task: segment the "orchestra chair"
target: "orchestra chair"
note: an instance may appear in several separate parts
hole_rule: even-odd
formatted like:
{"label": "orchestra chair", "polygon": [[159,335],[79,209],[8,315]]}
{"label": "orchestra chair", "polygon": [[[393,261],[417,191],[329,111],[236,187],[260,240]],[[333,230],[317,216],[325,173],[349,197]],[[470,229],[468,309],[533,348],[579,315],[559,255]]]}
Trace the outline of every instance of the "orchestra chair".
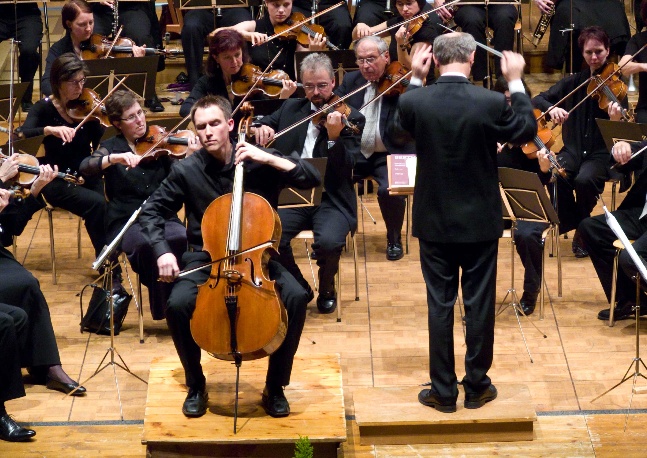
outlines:
{"label": "orchestra chair", "polygon": [[128,267],[128,261],[125,253],[122,252],[120,256],[123,267],[123,271],[126,275],[127,280],[134,299],[138,314],[138,323],[140,344],[144,343],[143,303],[142,286],[139,275],[133,271],[133,273],[136,277],[136,290],[133,284]]}
{"label": "orchestra chair", "polygon": [[[613,245],[616,249],[616,253],[613,261],[612,282],[610,304],[610,309],[608,325],[609,327],[613,327],[615,323],[614,317],[616,297],[616,293],[617,279],[619,256],[621,252],[625,247],[621,240],[617,239],[613,242]],[[633,244],[634,240],[628,240]]]}
{"label": "orchestra chair", "polygon": [[179,0],[167,0],[168,3],[169,13],[171,17],[172,23],[166,25],[166,32],[180,34],[183,27],[183,15],[181,10],[179,6]]}
{"label": "orchestra chair", "polygon": [[[43,198],[45,202],[45,211],[47,212],[49,229],[50,245],[50,254],[52,270],[52,282],[55,286],[57,283],[57,277],[56,256],[54,235],[53,212],[55,211],[55,207],[48,203],[43,194]],[[81,231],[83,218],[78,217],[77,228],[77,257],[79,260],[82,256]]]}

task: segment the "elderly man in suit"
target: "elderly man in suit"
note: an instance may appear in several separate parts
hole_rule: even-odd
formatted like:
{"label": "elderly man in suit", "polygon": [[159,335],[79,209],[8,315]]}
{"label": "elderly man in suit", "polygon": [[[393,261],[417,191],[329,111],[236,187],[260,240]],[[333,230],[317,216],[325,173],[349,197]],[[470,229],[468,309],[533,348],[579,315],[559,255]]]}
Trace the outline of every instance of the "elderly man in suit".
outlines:
{"label": "elderly man in suit", "polygon": [[[519,143],[529,141],[534,137],[537,128],[529,98],[525,93],[521,79],[525,63],[521,55],[506,51],[501,60],[502,74],[509,83],[511,106],[507,104],[504,95],[470,84],[468,78],[474,59],[476,44],[472,36],[465,33],[452,33],[436,37],[432,49],[429,45],[415,53],[412,62],[413,77],[408,91],[399,98],[395,124],[407,130],[414,136],[418,160],[413,211],[413,235],[419,238],[421,266],[427,290],[431,389],[422,390],[417,398],[422,404],[447,413],[455,411],[458,393],[455,369],[453,337],[454,304],[458,294],[459,268],[466,314],[467,350],[465,360],[466,374],[462,380],[466,408],[478,408],[497,397],[497,391],[487,374],[493,359],[496,272],[498,244],[503,228],[497,166],[497,143]],[[432,86],[420,88],[430,67],[432,56],[441,76]]]}
{"label": "elderly man in suit", "polygon": [[[312,290],[296,265],[289,242],[302,230],[312,229],[314,233],[313,248],[316,252],[320,283],[317,307],[321,313],[332,313],[337,306],[334,279],[347,233],[357,228],[357,204],[352,182],[352,170],[360,150],[361,133],[364,126],[364,116],[352,108],[346,121],[356,126],[359,133],[355,133],[342,122],[346,116],[334,111],[328,114],[323,126],[308,121],[301,124],[288,135],[281,135],[272,146],[286,155],[296,155],[302,158],[328,157],[324,180],[324,191],[321,204],[315,207],[279,209],[283,230],[279,249],[281,262],[314,298]],[[306,94],[306,99],[287,99],[279,110],[261,120],[262,126],[253,129],[258,143],[264,145],[274,138],[275,133],[305,118],[312,112],[324,106],[332,96],[335,84],[334,71],[330,59],[322,54],[314,53],[309,55],[302,61],[300,69],[302,83]]]}
{"label": "elderly man in suit", "polygon": [[[378,201],[387,231],[387,242],[386,255],[387,259],[393,261],[401,259],[404,255],[401,239],[401,233],[405,211],[405,198],[401,196],[390,196],[388,187],[387,155],[391,153],[402,154],[415,154],[415,146],[410,135],[400,135],[395,139],[391,134],[389,126],[393,120],[398,99],[398,95],[381,98],[360,111],[366,116],[366,122],[362,137],[360,153],[356,155],[355,176],[362,178],[371,175],[378,183]],[[356,41],[355,50],[359,71],[346,73],[343,82],[335,91],[338,95],[343,96],[371,81],[373,84],[368,88],[353,95],[346,101],[353,107],[359,109],[378,95],[377,87],[390,62],[388,46],[384,40],[376,36],[368,36]]]}

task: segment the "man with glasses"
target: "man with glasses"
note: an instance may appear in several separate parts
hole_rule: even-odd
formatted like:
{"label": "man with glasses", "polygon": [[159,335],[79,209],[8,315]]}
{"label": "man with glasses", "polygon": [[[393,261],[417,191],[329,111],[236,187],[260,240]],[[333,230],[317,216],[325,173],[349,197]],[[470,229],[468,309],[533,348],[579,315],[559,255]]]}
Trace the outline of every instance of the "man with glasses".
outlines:
{"label": "man with glasses", "polygon": [[[401,239],[401,233],[406,205],[404,196],[390,196],[388,188],[387,154],[391,153],[404,154],[415,154],[415,145],[409,135],[396,138],[389,133],[399,96],[380,97],[382,98],[360,110],[367,120],[362,135],[360,153],[356,155],[355,179],[371,176],[378,182],[378,202],[386,226],[387,236],[386,259],[393,261],[401,259],[404,254]],[[378,95],[377,88],[379,82],[384,76],[390,61],[390,55],[385,41],[379,37],[369,36],[360,39],[355,46],[355,53],[359,70],[345,74],[343,82],[335,92],[341,96],[349,93],[364,85],[368,81],[373,82],[368,88],[355,94],[348,99],[348,104],[358,109],[365,105]]]}
{"label": "man with glasses", "polygon": [[[347,234],[357,228],[357,204],[352,181],[352,171],[360,151],[361,133],[364,126],[364,116],[353,108],[348,118],[335,110],[327,114],[324,125],[316,125],[309,121],[303,123],[289,133],[278,138],[272,145],[284,154],[296,155],[302,158],[328,157],[324,180],[325,189],[320,206],[284,209],[279,210],[283,228],[280,246],[281,262],[314,298],[314,294],[296,264],[289,242],[302,230],[312,229],[314,233],[313,248],[317,254],[320,286],[317,307],[321,313],[332,313],[337,306],[334,278]],[[330,59],[322,54],[314,53],[308,55],[302,62],[300,67],[301,81],[306,94],[306,99],[287,99],[279,110],[261,120],[262,127],[253,129],[258,143],[264,145],[274,138],[274,134],[303,119],[326,104],[333,94],[335,84],[334,71]],[[343,118],[359,130],[355,133],[344,125]]]}

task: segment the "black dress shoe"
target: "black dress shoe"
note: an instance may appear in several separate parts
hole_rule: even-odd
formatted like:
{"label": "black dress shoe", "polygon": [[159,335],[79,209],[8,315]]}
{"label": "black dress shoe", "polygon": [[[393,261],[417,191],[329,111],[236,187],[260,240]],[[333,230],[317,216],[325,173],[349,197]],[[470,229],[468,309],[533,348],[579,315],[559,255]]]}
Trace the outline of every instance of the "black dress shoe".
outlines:
{"label": "black dress shoe", "polygon": [[[614,321],[629,319],[635,316],[634,303],[627,303],[623,305],[617,305],[614,310]],[[598,319],[608,321],[610,314],[610,309],[603,309],[598,314]],[[641,316],[647,315],[647,307],[641,306],[640,315]]]}
{"label": "black dress shoe", "polygon": [[398,242],[394,243],[389,242],[387,246],[386,254],[387,260],[396,261],[403,258],[404,254],[402,244]]}
{"label": "black dress shoe", "polygon": [[306,293],[307,299],[307,303],[310,303],[314,298],[314,292],[308,283],[304,287]]}
{"label": "black dress shoe", "polygon": [[576,229],[573,239],[572,244],[572,251],[575,255],[576,258],[584,258],[589,256],[588,251],[584,247],[584,245],[581,236]]}
{"label": "black dress shoe", "polygon": [[486,403],[496,399],[498,394],[497,390],[495,386],[491,384],[486,390],[479,394],[474,394],[466,393],[464,407],[468,409],[476,409],[482,407]]}
{"label": "black dress shoe", "polygon": [[267,387],[263,390],[262,399],[262,405],[266,413],[270,416],[276,418],[287,417],[290,413],[290,409],[289,404],[285,396],[282,388],[270,391]]}
{"label": "black dress shoe", "polygon": [[328,314],[334,312],[337,306],[336,294],[334,290],[330,292],[320,293],[316,300],[318,310],[323,314]]}
{"label": "black dress shoe", "polygon": [[82,386],[81,386],[76,382],[66,383],[53,379],[48,376],[46,379],[46,387],[51,390],[59,391],[66,394],[70,394],[72,396],[82,396],[86,394],[86,389]]}
{"label": "black dress shoe", "polygon": [[0,417],[0,438],[3,440],[13,442],[21,442],[29,440],[32,437],[36,435],[35,431],[30,429],[24,428],[18,425],[8,413],[6,413]]}
{"label": "black dress shoe", "polygon": [[426,406],[431,407],[441,412],[446,413],[451,413],[456,412],[456,398],[447,398],[441,397],[437,395],[430,389],[424,389],[418,394],[418,399],[420,403]]}
{"label": "black dress shoe", "polygon": [[539,292],[533,293],[527,292],[525,290],[520,301],[520,306],[523,312],[526,316],[530,315],[534,312]]}
{"label": "black dress shoe", "polygon": [[164,107],[156,94],[150,99],[145,101],[145,106],[152,112],[162,112],[165,110]]}
{"label": "black dress shoe", "polygon": [[207,409],[208,395],[206,389],[198,389],[190,388],[187,396],[183,404],[182,411],[185,416],[190,417],[200,417],[204,415]]}

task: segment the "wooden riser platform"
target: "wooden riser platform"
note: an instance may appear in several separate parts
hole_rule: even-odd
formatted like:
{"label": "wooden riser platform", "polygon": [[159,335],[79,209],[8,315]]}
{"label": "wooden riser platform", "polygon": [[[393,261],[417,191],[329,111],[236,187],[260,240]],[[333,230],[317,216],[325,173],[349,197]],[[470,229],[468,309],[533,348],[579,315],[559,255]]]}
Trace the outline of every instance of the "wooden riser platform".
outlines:
{"label": "wooden riser platform", "polygon": [[295,358],[291,383],[285,391],[292,413],[284,419],[270,418],[260,405],[267,367],[267,359],[244,362],[241,368],[237,433],[233,434],[233,419],[235,392],[235,367],[231,363],[214,359],[204,354],[202,360],[210,399],[207,414],[200,418],[186,418],[180,410],[187,393],[184,383],[184,373],[177,356],[158,358],[151,363],[142,442],[147,445],[147,455],[155,457],[206,456],[212,457],[239,456],[270,457],[294,456],[294,442],[301,436],[308,436],[318,457],[336,457],[339,445],[346,440],[346,423],[339,354],[326,354]]}
{"label": "wooden riser platform", "polygon": [[460,387],[456,413],[451,414],[439,412],[418,402],[417,397],[422,387],[360,388],[354,391],[354,403],[356,419],[359,429],[361,445],[383,445],[488,442],[533,441],[533,426],[537,419],[528,387],[520,384],[497,384],[498,394],[497,399],[478,409],[465,409],[462,404],[464,396]]}

